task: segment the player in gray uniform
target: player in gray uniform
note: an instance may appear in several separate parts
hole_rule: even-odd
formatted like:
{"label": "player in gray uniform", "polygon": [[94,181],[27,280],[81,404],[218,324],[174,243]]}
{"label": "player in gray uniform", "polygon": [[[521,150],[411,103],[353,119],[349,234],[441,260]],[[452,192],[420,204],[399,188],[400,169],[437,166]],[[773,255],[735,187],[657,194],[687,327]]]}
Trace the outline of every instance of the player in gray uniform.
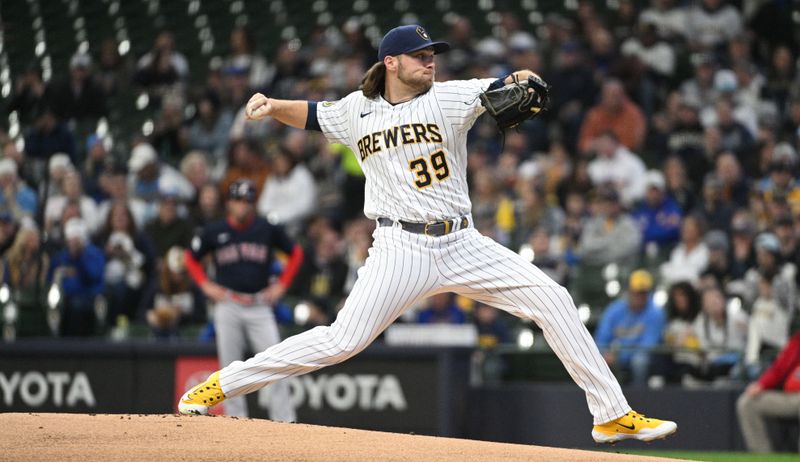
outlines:
{"label": "player in gray uniform", "polygon": [[[394,28],[385,35],[379,47],[379,62],[366,73],[361,89],[339,100],[320,103],[271,99],[259,93],[251,97],[245,113],[255,121],[270,116],[292,127],[321,130],[328,140],[352,147],[366,176],[365,215],[378,223],[366,265],[358,271],[358,279],[336,320],[329,326],[320,326],[289,338],[246,361],[234,363],[211,375],[205,383],[188,391],[178,404],[180,412],[206,414],[208,407],[230,397],[250,393],[274,381],[310,372],[346,360],[364,349],[401,314],[423,298],[442,292],[454,292],[536,322],[575,382],[584,390],[594,423],[593,438],[599,442],[613,442],[625,439],[654,440],[676,432],[676,423],[647,417],[633,411],[583,323],[567,290],[517,254],[474,230],[466,178],[467,157],[466,134],[484,110],[477,97],[485,90],[512,83],[512,75],[502,80],[486,79],[434,82],[434,54],[449,50],[447,42],[433,42],[422,27],[413,25]],[[513,73],[522,81],[532,72],[524,70]]]}
{"label": "player in gray uniform", "polygon": [[[248,348],[259,352],[281,341],[273,309],[274,305],[290,285],[302,261],[302,248],[288,237],[281,227],[273,225],[255,213],[256,187],[250,180],[240,179],[229,185],[226,219],[206,225],[192,241],[191,249],[187,249],[185,256],[188,271],[195,282],[215,303],[214,322],[219,361],[222,367],[243,359]],[[290,422],[297,420],[287,381],[278,381],[269,387],[269,415],[272,420]],[[224,413],[233,416],[248,417],[248,412],[244,395],[227,400]],[[290,256],[279,279],[273,280],[273,266],[276,249]],[[211,255],[215,269],[215,277],[213,281],[207,276],[200,261],[207,255]]]}

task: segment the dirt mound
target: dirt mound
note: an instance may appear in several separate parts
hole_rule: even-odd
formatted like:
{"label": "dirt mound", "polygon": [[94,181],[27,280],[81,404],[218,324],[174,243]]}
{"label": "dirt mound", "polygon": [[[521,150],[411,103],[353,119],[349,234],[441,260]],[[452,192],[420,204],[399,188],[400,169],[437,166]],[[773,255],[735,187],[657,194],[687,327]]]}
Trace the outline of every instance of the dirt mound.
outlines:
{"label": "dirt mound", "polygon": [[243,460],[284,461],[444,461],[467,462],[548,460],[553,461],[663,461],[667,459],[575,450],[379,432],[298,424],[283,424],[264,420],[166,415],[138,415],[34,414],[9,413],[0,415],[0,426],[4,435],[0,438],[0,451],[3,460],[16,461],[56,460],[63,461],[119,461],[142,460],[202,461]]}

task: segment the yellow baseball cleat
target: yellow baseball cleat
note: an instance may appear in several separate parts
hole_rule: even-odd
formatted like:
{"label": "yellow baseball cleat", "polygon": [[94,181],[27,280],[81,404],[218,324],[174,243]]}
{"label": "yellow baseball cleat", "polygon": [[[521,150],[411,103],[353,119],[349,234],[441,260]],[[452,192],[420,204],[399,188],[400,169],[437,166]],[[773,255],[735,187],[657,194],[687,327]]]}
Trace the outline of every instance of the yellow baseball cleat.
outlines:
{"label": "yellow baseball cleat", "polygon": [[181,398],[178,404],[178,410],[180,414],[189,415],[208,415],[210,407],[218,404],[226,399],[226,397],[221,388],[219,380],[219,370],[209,376],[206,380],[187,391]]}
{"label": "yellow baseball cleat", "polygon": [[596,443],[614,443],[626,439],[635,439],[647,442],[664,438],[677,431],[677,425],[675,422],[646,417],[634,411],[631,411],[615,420],[602,424],[593,426],[592,436]]}

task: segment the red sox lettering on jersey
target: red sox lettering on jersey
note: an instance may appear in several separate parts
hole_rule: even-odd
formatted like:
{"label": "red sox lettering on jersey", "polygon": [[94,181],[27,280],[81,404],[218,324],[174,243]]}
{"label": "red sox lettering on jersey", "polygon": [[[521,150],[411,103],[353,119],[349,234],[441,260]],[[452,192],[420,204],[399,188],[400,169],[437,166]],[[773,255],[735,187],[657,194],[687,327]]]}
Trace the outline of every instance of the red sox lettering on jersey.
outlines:
{"label": "red sox lettering on jersey", "polygon": [[223,265],[242,262],[266,263],[269,254],[269,250],[267,246],[259,243],[247,242],[239,242],[237,243],[232,243],[215,250],[215,258],[218,264]]}

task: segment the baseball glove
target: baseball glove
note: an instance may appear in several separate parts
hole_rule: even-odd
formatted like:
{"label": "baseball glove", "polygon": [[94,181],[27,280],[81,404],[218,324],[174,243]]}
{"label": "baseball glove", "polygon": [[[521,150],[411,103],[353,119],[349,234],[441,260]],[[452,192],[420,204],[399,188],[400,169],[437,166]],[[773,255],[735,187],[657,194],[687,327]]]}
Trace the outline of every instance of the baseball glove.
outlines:
{"label": "baseball glove", "polygon": [[500,129],[504,129],[517,126],[522,122],[539,114],[542,110],[546,110],[549,100],[549,94],[550,86],[536,74],[530,75],[525,81],[520,81],[516,75],[512,74],[513,82],[497,89],[487,90],[479,95],[482,104],[497,123]]}

